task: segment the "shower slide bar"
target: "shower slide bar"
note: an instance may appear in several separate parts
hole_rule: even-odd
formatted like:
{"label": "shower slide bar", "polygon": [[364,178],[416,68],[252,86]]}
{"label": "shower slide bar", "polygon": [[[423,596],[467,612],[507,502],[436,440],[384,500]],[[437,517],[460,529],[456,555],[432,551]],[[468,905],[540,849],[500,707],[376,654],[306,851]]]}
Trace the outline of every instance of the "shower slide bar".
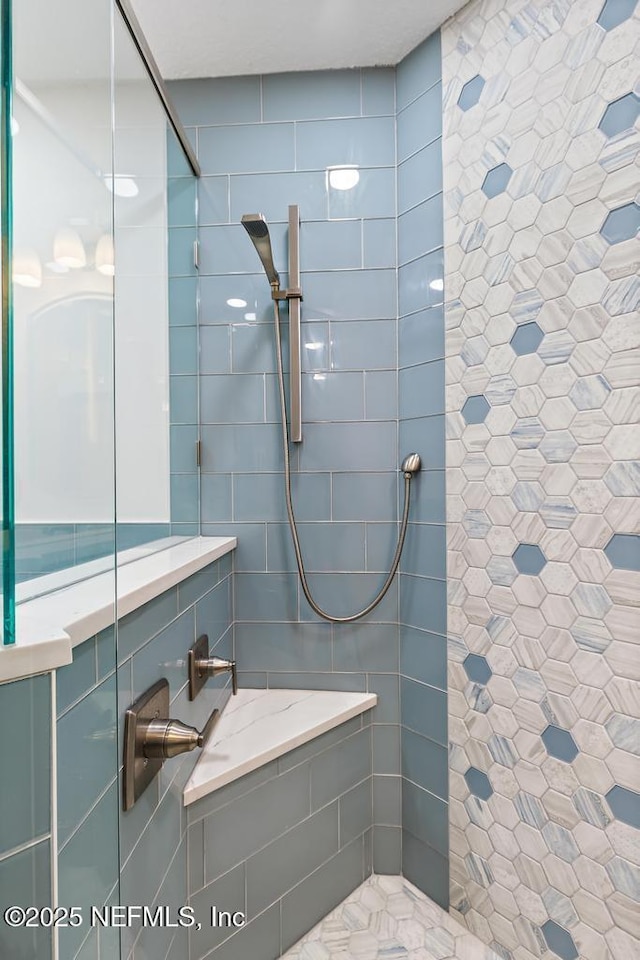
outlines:
{"label": "shower slide bar", "polygon": [[290,374],[290,438],[292,442],[302,442],[301,377],[301,351],[300,332],[301,306],[302,296],[300,286],[299,245],[299,205],[290,205],[288,209],[289,219],[288,247],[289,251],[289,289],[276,295],[273,299],[287,299],[289,303]]}
{"label": "shower slide bar", "polygon": [[[300,583],[305,597],[311,608],[321,618],[334,623],[349,623],[360,619],[372,611],[386,595],[397,572],[406,535],[409,514],[411,481],[421,468],[421,457],[415,452],[404,457],[401,468],[404,478],[404,507],[396,549],[387,578],[372,601],[356,613],[345,616],[336,616],[323,610],[313,597],[307,578],[294,511],[291,484],[291,462],[289,442],[301,440],[300,377],[300,302],[302,298],[299,283],[299,213],[297,205],[289,205],[289,269],[290,289],[281,292],[279,275],[274,265],[273,254],[267,222],[262,213],[244,214],[240,220],[253,243],[271,287],[274,312],[277,374],[284,468],[285,501]],[[290,426],[287,416],[283,365],[280,305],[281,300],[289,300],[290,322],[291,369]]]}
{"label": "shower slide bar", "polygon": [[279,309],[279,301],[288,301],[289,307],[290,371],[290,395],[289,440],[298,443],[302,441],[301,378],[301,352],[300,329],[302,292],[300,286],[299,235],[300,228],[299,207],[296,203],[288,206],[288,271],[289,287],[285,290],[280,289],[280,277],[274,265],[272,248],[267,224],[262,214],[244,214],[240,221],[247,231],[261,260],[271,287],[271,293],[275,310]]}

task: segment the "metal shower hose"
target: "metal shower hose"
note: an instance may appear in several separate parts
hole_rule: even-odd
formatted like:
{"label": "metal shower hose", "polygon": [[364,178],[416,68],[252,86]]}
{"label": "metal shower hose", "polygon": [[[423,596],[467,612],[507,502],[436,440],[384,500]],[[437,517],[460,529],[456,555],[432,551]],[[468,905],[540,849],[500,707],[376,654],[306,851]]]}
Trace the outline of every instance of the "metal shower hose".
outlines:
{"label": "metal shower hose", "polygon": [[388,592],[398,567],[406,535],[410,501],[410,489],[412,474],[404,471],[404,506],[400,532],[390,571],[378,594],[364,609],[352,615],[340,617],[329,614],[318,605],[312,596],[306,575],[292,502],[290,457],[289,450],[289,431],[286,411],[282,351],[280,313],[278,300],[274,298],[277,373],[278,377],[285,475],[285,495],[288,519],[294,547],[299,576],[304,594],[310,606],[317,615],[328,621],[335,623],[349,623],[360,619],[372,611],[380,602]]}

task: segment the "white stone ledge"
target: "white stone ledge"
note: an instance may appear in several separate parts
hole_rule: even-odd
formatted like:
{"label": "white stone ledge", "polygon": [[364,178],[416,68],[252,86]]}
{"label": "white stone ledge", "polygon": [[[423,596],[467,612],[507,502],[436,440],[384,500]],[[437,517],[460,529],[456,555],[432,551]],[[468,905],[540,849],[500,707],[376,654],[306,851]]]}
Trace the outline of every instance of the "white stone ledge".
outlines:
{"label": "white stone ledge", "polygon": [[184,806],[188,806],[219,788],[243,776],[375,706],[377,702],[376,694],[337,691],[286,689],[241,689],[235,697],[231,697],[209,741],[203,749],[183,793]]}
{"label": "white stone ledge", "polygon": [[196,537],[176,543],[166,549],[138,558],[117,568],[117,609],[114,569],[104,572],[19,604],[16,611],[17,642],[11,646],[0,645],[0,682],[48,671],[71,663],[73,648],[128,614],[233,550],[237,544],[236,537]]}

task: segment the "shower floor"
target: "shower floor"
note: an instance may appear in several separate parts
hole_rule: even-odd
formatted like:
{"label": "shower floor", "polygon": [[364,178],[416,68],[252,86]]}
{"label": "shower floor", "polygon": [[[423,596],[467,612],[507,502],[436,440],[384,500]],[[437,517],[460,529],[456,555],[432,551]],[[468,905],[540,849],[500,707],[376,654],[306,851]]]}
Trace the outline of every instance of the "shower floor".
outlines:
{"label": "shower floor", "polygon": [[373,875],[282,956],[282,960],[403,960],[501,960],[498,955],[469,932],[409,882],[400,876]]}

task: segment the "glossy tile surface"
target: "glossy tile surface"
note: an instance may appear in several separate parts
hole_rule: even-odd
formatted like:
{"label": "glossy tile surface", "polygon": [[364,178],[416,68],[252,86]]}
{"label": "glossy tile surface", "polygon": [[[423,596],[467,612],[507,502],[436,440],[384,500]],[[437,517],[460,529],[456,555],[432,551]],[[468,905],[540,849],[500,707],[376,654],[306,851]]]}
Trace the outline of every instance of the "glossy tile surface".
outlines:
{"label": "glossy tile surface", "polygon": [[13,786],[3,791],[2,814],[0,821],[0,855],[50,832],[51,763],[49,745],[51,726],[51,700],[50,677],[44,675],[0,685],[0,723],[5,731],[13,730],[12,736],[4,738],[2,757],[6,774],[6,781]]}
{"label": "glossy tile surface", "polygon": [[425,525],[422,521],[444,521],[444,426],[445,394],[443,285],[442,278],[443,217],[442,196],[442,105],[440,35],[438,31],[409,54],[396,68],[398,165],[397,170],[398,215],[398,401],[400,457],[414,450],[422,456],[422,469],[411,484],[411,520],[400,565],[399,592],[400,647],[400,768],[402,789],[397,821],[402,825],[397,870],[402,862],[405,876],[427,894],[446,906],[448,881],[447,850],[448,845],[447,710],[445,641],[446,621],[446,542],[444,526]]}

